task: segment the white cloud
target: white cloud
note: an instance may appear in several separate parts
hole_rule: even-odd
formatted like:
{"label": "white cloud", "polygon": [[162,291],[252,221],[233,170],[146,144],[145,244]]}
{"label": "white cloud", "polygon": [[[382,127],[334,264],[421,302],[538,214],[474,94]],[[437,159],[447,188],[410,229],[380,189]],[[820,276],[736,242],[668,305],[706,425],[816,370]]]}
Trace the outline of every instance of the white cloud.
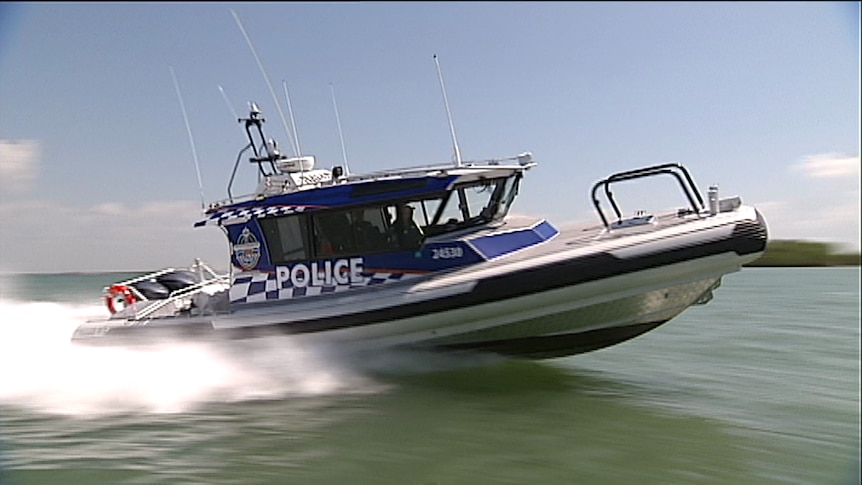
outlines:
{"label": "white cloud", "polygon": [[126,210],[121,203],[113,203],[109,202],[105,203],[99,204],[91,208],[91,211],[96,214],[102,215],[113,216],[119,216],[127,212],[127,208]]}
{"label": "white cloud", "polygon": [[770,239],[798,239],[833,243],[843,246],[845,250],[860,251],[860,215],[859,190],[845,193],[826,204],[815,204],[807,200],[791,199],[755,202],[752,204],[762,213],[766,220]]}
{"label": "white cloud", "polygon": [[29,189],[31,182],[36,178],[41,150],[40,143],[36,140],[10,140],[0,139],[0,191],[7,193],[11,192],[20,193]]}
{"label": "white cloud", "polygon": [[840,178],[851,177],[855,178],[859,177],[860,171],[860,157],[833,153],[822,154],[805,156],[801,162],[795,168],[802,170],[808,177],[817,178]]}

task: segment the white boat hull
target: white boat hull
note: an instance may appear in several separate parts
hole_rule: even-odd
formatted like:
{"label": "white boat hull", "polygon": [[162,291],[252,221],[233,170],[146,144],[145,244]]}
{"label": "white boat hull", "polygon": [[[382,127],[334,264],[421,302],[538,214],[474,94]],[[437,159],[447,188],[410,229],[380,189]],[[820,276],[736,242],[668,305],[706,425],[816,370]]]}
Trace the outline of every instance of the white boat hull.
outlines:
{"label": "white boat hull", "polygon": [[239,305],[228,313],[202,316],[92,322],[76,331],[75,339],[93,343],[127,336],[160,338],[176,333],[203,338],[257,338],[286,333],[308,343],[334,344],[346,349],[367,350],[394,347],[409,347],[483,351],[528,358],[547,358],[586,352],[622,342],[661,325],[694,304],[708,301],[724,275],[759,257],[765,245],[766,225],[753,208],[745,207],[712,217],[651,227],[607,231],[597,226],[577,226],[562,230],[556,238],[524,251],[478,265],[354,291],[270,304]]}

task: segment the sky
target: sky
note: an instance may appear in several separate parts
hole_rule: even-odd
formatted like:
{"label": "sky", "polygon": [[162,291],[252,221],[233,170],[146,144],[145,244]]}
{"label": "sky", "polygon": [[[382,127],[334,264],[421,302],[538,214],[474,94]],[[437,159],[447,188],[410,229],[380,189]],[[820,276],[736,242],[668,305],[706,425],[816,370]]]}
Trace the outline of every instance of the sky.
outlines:
{"label": "sky", "polygon": [[[438,56],[460,151],[464,160],[499,158],[530,151],[539,165],[528,172],[512,212],[546,217],[555,224],[598,219],[588,194],[593,184],[614,172],[676,161],[688,167],[702,192],[715,183],[723,196],[738,195],[765,215],[771,239],[798,239],[836,243],[843,251],[860,249],[860,14],[858,2],[699,2],[689,3],[541,2],[77,3],[0,3],[0,272],[138,271],[189,265],[198,257],[218,268],[228,269],[228,243],[218,227],[192,228],[201,217],[201,203],[224,199],[233,164],[247,140],[235,117],[247,115],[250,100],[261,106],[269,135],[288,153],[293,151],[275,101],[289,121],[284,87],[288,90],[302,154],[316,155],[320,167],[347,164],[355,172],[452,161],[454,149],[433,55]],[[687,205],[674,180],[657,178],[615,189],[624,213],[672,209]],[[233,194],[252,192],[256,181],[252,167],[242,163]],[[335,103],[344,139],[342,152]]]}

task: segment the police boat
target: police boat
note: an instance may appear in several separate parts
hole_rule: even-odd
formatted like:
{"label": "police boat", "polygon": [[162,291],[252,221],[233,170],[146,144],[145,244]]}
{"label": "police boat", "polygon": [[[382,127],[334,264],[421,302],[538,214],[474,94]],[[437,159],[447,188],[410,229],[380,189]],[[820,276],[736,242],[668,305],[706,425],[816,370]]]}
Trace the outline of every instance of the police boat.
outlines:
{"label": "police boat", "polygon": [[[766,248],[767,225],[759,212],[736,197],[720,198],[716,187],[710,187],[705,201],[688,170],[680,164],[669,163],[615,173],[595,183],[590,194],[599,220],[559,227],[542,218],[510,215],[522,178],[537,165],[530,153],[500,159],[421,166],[354,175],[343,167],[317,168],[314,156],[284,156],[264,134],[262,113],[252,103],[249,117],[241,119],[250,143],[237,155],[234,176],[244,153],[251,149],[248,160],[261,176],[253,194],[232,196],[233,174],[228,185],[228,199],[211,204],[197,226],[217,226],[227,235],[230,249],[229,273],[220,275],[199,261],[186,270],[165,269],[105,288],[110,318],[84,323],[73,333],[73,342],[90,343],[143,341],[178,336],[199,339],[246,339],[288,334],[297,339],[359,349],[406,348],[489,352],[513,357],[543,359],[583,353],[614,345],[654,329],[694,305],[708,303],[725,275],[758,258]],[[683,207],[659,213],[625,217],[610,188],[616,183],[661,176],[678,181]],[[167,290],[144,292],[156,282]],[[164,282],[184,280],[172,288]]]}

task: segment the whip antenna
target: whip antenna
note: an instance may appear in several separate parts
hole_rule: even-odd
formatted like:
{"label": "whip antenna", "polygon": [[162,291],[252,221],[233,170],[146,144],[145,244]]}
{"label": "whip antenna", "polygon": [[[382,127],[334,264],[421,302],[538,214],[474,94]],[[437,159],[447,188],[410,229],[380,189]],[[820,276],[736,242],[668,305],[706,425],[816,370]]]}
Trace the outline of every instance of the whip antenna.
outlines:
{"label": "whip antenna", "polygon": [[451,135],[453,143],[456,163],[457,166],[461,166],[462,163],[460,151],[457,140],[451,114],[447,97],[443,80],[443,78],[439,62],[436,53],[433,57],[436,65],[437,71],[445,106]]}
{"label": "whip antenna", "polygon": [[282,122],[287,136],[290,141],[296,156],[300,156],[296,144],[291,136],[280,104],[269,79],[255,49],[238,16],[234,10],[230,8],[230,11],[234,18],[246,41],[255,59],[267,85],[273,99]]}
{"label": "whip antenna", "polygon": [[338,130],[343,158],[344,163],[345,175],[349,175],[348,162],[340,119],[333,85],[330,82],[330,90],[332,95],[332,99],[335,113]]}
{"label": "whip antenna", "polygon": [[292,104],[290,98],[288,88],[285,80],[282,80],[283,87],[284,91],[291,123],[291,126],[293,130],[293,135],[296,142],[296,146],[297,156],[301,156],[302,153],[296,125],[292,108]]}
{"label": "whip antenna", "polygon": [[205,202],[200,171],[196,149],[186,110],[179,86],[173,67],[169,66],[170,71],[179,101],[189,140],[191,148],[195,166],[199,187],[201,199],[201,208],[202,212],[205,211]]}
{"label": "whip antenna", "polygon": [[223,88],[219,84],[218,88],[226,104],[231,112],[232,115],[234,120],[238,120],[239,118],[236,111],[233,107],[228,98]]}

